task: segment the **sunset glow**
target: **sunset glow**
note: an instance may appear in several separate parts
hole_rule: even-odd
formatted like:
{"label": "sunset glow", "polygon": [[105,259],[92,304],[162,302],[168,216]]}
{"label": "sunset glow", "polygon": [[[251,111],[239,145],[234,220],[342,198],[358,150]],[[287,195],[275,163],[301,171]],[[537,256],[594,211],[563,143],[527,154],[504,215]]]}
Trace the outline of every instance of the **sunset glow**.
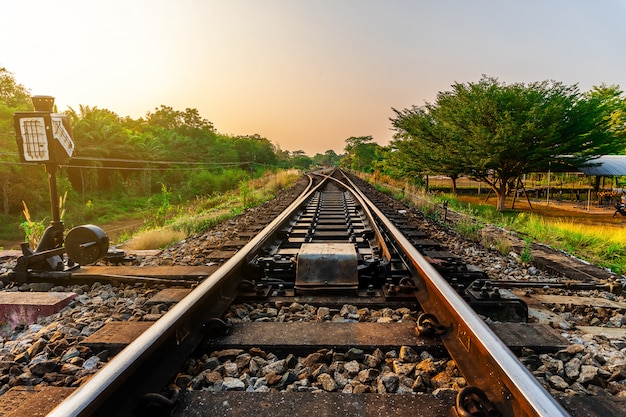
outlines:
{"label": "sunset glow", "polygon": [[110,0],[103,2],[72,0],[47,1],[34,0],[26,2],[3,2],[0,17],[0,66],[15,74],[15,79],[36,94],[55,95],[59,111],[84,105],[109,109],[121,116],[141,117],[162,104],[176,109],[195,108],[222,133],[241,135],[259,133],[285,150],[302,150],[311,155],[331,149],[342,153],[347,137],[372,135],[379,144],[387,144],[392,135],[389,119],[393,114],[391,108],[404,108],[434,100],[437,92],[447,90],[453,82],[477,81],[484,73],[508,83],[551,79],[578,86],[584,91],[602,83],[626,86],[626,56],[623,52],[626,35],[626,1],[533,0],[521,2],[487,0],[471,1],[399,1],[348,0],[330,1],[280,0],[253,1],[235,0]]}

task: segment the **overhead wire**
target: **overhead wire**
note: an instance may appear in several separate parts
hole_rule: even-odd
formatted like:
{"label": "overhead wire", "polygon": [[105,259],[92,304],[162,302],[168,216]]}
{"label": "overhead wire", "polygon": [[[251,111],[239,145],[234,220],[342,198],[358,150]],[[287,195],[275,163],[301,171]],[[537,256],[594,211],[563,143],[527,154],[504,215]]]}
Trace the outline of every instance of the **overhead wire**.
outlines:
{"label": "overhead wire", "polygon": [[86,157],[73,157],[72,160],[77,161],[92,161],[133,163],[159,164],[164,165],[214,165],[235,164],[239,164],[250,163],[248,162],[200,162],[178,161],[143,160],[127,159],[108,158]]}
{"label": "overhead wire", "polygon": [[[115,162],[120,163],[136,163],[150,165],[159,165],[155,167],[146,166],[142,167],[112,166],[82,165],[70,164],[59,164],[60,167],[65,168],[95,169],[104,170],[118,170],[141,171],[171,171],[194,170],[201,170],[209,168],[233,167],[258,163],[251,161],[229,162],[201,162],[169,161],[137,160],[109,158],[83,157],[74,157],[73,161]],[[33,165],[33,162],[10,161],[0,161],[1,165],[20,165],[24,166]],[[6,152],[0,151],[0,155],[18,157],[18,153]],[[163,167],[165,165],[170,167]]]}

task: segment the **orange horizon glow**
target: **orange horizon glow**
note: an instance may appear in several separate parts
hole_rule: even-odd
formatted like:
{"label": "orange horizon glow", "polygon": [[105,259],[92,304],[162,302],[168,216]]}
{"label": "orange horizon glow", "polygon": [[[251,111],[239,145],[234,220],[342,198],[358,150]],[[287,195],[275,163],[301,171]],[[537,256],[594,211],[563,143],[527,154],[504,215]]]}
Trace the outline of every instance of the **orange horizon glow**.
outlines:
{"label": "orange horizon glow", "polygon": [[0,55],[0,66],[13,73],[17,81],[34,94],[54,95],[59,111],[84,105],[108,109],[123,117],[139,118],[163,104],[178,110],[195,107],[219,132],[234,135],[260,134],[284,150],[302,150],[311,156],[331,149],[342,154],[347,137],[370,135],[383,146],[394,136],[389,119],[393,114],[392,107],[399,109],[434,101],[438,92],[448,90],[452,83],[478,81],[483,73],[507,82],[529,82],[550,79],[578,85],[582,92],[602,83],[626,86],[626,59],[621,52],[626,34],[626,0],[596,3],[574,0],[512,2],[445,0],[435,2],[354,0],[322,1],[286,0],[247,1],[243,0],[154,0],[87,2],[78,0],[42,1],[5,3],[0,19],[0,32],[4,40]]}

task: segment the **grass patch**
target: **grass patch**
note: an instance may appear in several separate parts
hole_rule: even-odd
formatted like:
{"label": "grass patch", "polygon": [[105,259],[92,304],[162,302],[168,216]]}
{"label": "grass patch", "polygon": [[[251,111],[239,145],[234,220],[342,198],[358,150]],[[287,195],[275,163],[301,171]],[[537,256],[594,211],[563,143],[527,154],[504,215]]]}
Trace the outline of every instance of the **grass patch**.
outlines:
{"label": "grass patch", "polygon": [[584,224],[576,220],[547,217],[535,214],[510,210],[498,213],[493,206],[470,204],[458,201],[451,196],[446,196],[455,210],[467,213],[485,222],[515,231],[526,237],[527,242],[521,259],[526,263],[532,262],[532,258],[529,241],[541,242],[554,248],[559,249],[599,266],[604,267],[620,274],[626,274],[626,228],[618,227],[588,224]]}
{"label": "grass patch", "polygon": [[[540,242],[564,251],[594,264],[608,269],[619,274],[626,274],[626,228],[606,225],[585,224],[574,219],[547,217],[536,214],[512,210],[497,211],[493,205],[468,203],[457,199],[453,194],[437,193],[427,193],[422,190],[413,189],[407,185],[391,181],[384,187],[380,187],[381,190],[392,190],[391,194],[396,194],[396,189],[404,188],[402,201],[432,217],[433,207],[439,207],[447,200],[449,208],[468,215],[475,220],[461,220],[454,227],[456,231],[476,241],[480,241],[480,224],[490,224],[514,231],[525,238],[526,244],[520,256],[524,263],[532,263],[531,242]],[[489,242],[484,246],[494,248],[503,254],[508,253],[507,242],[496,241]]]}
{"label": "grass patch", "polygon": [[495,241],[494,247],[501,255],[505,256],[509,254],[511,249],[511,245],[509,240],[505,238],[500,238]]}
{"label": "grass patch", "polygon": [[472,218],[468,217],[463,217],[460,221],[453,225],[453,229],[462,235],[474,241],[480,241],[480,231],[483,227],[479,223]]}
{"label": "grass patch", "polygon": [[145,218],[153,208],[152,197],[140,196],[121,196],[118,198],[113,197],[102,192],[97,192],[84,203],[79,201],[68,201],[66,214],[63,220],[68,229],[79,225],[88,223],[97,224],[104,224],[130,218]]}
{"label": "grass patch", "polygon": [[505,236],[501,236],[497,234],[486,233],[490,228],[486,227],[480,230],[480,242],[482,246],[496,250],[499,253],[504,256],[508,255],[511,250],[511,243],[509,239]]}
{"label": "grass patch", "polygon": [[[240,183],[239,189],[226,192],[222,194],[205,197],[197,197],[194,201],[180,205],[175,209],[167,210],[172,214],[170,218],[164,220],[160,217],[158,222],[146,222],[151,225],[136,233],[130,238],[129,242],[132,246],[123,245],[134,250],[145,249],[158,249],[195,234],[201,234],[220,223],[241,214],[244,210],[261,204],[274,198],[277,192],[291,185],[300,177],[300,173],[294,170],[266,174],[260,178]],[[156,227],[160,222],[164,222],[162,227]],[[158,212],[156,216],[161,216],[162,212]]]}
{"label": "grass patch", "polygon": [[167,228],[156,230],[149,230],[138,234],[123,244],[125,249],[162,249],[173,243],[183,240],[187,235],[182,231],[178,231]]}
{"label": "grass patch", "polygon": [[[196,197],[190,201],[181,201],[178,191],[161,184],[161,192],[150,196],[136,196],[119,193],[95,192],[89,195],[85,202],[75,193],[69,193],[66,205],[67,211],[63,219],[66,230],[82,224],[96,224],[107,230],[107,225],[117,228],[125,223],[143,223],[142,229],[129,232],[113,233],[110,244],[114,245],[133,240],[133,249],[157,249],[196,233],[202,233],[223,221],[237,216],[247,208],[253,207],[271,199],[282,189],[290,186],[301,176],[298,170],[282,170],[277,172],[267,172],[259,178],[244,182],[233,182],[234,189],[223,193]],[[15,247],[15,242],[24,241],[26,235],[32,234],[19,225],[26,223],[23,216],[0,215],[0,246]],[[49,205],[40,207],[30,207],[29,217],[43,229],[50,223]]]}
{"label": "grass patch", "polygon": [[536,241],[540,241],[568,252],[601,266],[605,267],[622,274],[626,273],[626,229],[615,227],[583,224],[570,220],[552,220],[544,219],[534,215],[527,215],[525,222],[517,225],[521,231]]}

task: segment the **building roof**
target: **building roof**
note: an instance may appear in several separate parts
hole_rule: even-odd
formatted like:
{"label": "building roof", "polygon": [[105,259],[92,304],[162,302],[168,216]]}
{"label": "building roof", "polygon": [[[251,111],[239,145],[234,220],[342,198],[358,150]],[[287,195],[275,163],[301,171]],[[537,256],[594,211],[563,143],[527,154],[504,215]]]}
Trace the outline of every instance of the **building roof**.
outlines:
{"label": "building roof", "polygon": [[626,176],[626,155],[604,155],[590,161],[588,162],[593,165],[581,167],[578,169],[587,175],[600,176]]}

